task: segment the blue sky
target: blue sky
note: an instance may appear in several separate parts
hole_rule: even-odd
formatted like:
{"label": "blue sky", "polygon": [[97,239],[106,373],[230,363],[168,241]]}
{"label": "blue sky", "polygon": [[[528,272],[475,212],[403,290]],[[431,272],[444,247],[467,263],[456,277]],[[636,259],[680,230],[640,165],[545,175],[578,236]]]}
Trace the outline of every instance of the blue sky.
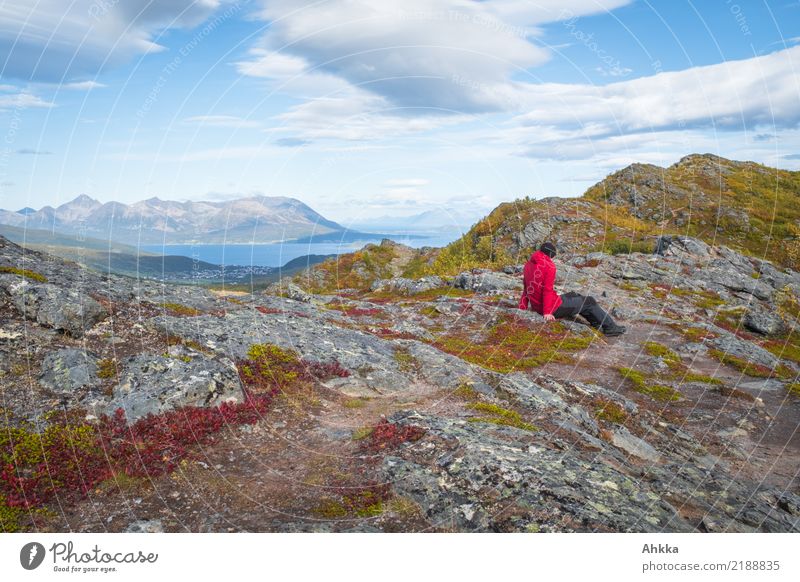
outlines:
{"label": "blue sky", "polygon": [[256,193],[295,196],[341,224],[384,215],[408,215],[441,207],[481,215],[501,202],[524,196],[578,195],[597,180],[633,161],[670,165],[688,153],[710,152],[734,159],[749,159],[789,169],[800,169],[800,1],[711,2],[600,0],[407,0],[402,3],[355,0],[213,0],[11,1],[0,5],[0,208],[58,205],[84,192],[102,201],[132,202],[146,198],[220,200]]}

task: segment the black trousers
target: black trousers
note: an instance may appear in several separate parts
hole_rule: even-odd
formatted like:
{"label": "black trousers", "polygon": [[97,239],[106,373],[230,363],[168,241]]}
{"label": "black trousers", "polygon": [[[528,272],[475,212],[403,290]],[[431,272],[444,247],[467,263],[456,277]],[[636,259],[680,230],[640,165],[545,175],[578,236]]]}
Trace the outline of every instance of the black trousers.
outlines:
{"label": "black trousers", "polygon": [[553,314],[556,318],[572,317],[579,315],[585,318],[592,327],[603,329],[613,328],[616,324],[610,315],[603,310],[597,303],[594,297],[590,296],[586,296],[573,292],[569,292],[561,295],[562,303],[559,307]]}

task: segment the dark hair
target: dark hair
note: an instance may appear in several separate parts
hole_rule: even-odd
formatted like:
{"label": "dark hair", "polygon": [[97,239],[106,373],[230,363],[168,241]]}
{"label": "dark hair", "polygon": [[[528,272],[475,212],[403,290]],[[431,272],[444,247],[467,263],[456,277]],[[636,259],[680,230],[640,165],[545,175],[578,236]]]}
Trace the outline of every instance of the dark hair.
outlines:
{"label": "dark hair", "polygon": [[540,250],[542,252],[551,258],[555,257],[556,253],[556,248],[554,244],[550,242],[546,242],[541,245]]}

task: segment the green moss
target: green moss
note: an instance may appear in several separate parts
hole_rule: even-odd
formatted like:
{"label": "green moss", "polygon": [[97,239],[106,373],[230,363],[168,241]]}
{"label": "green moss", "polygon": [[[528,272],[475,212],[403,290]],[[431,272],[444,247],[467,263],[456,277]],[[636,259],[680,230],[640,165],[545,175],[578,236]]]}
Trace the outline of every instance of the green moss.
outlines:
{"label": "green moss", "polygon": [[201,311],[195,308],[176,303],[166,302],[158,304],[158,306],[171,312],[177,315],[186,316],[197,316],[202,315]]}
{"label": "green moss", "polygon": [[694,301],[697,307],[705,309],[714,309],[725,304],[725,301],[716,293],[712,291],[699,291]]}
{"label": "green moss", "polygon": [[650,355],[661,358],[666,364],[672,368],[682,367],[682,362],[680,356],[675,352],[666,346],[653,341],[649,341],[644,344],[645,351]]}
{"label": "green moss", "polygon": [[800,364],[800,334],[794,330],[787,333],[780,337],[764,341],[761,345],[776,356],[782,359],[787,359]]}
{"label": "green moss", "polygon": [[800,382],[793,382],[795,383],[791,383],[786,386],[788,393],[798,397],[800,397]]}
{"label": "green moss", "polygon": [[103,379],[114,378],[117,374],[117,367],[115,359],[104,359],[97,362],[97,376]]}
{"label": "green moss", "polygon": [[352,398],[345,401],[343,405],[347,408],[352,409],[358,409],[363,408],[366,404],[366,400],[359,398]]}
{"label": "green moss", "polygon": [[478,393],[470,383],[464,382],[459,385],[453,392],[453,395],[459,398],[466,400],[476,400],[478,397]]}
{"label": "green moss", "polygon": [[709,350],[709,354],[724,364],[732,366],[741,372],[751,377],[768,378],[775,376],[785,378],[790,378],[794,376],[794,372],[786,366],[780,365],[774,370],[762,365],[751,362],[720,350]]}
{"label": "green moss", "polygon": [[405,348],[400,347],[395,349],[394,354],[394,358],[398,365],[398,369],[403,372],[413,372],[419,370],[419,363],[415,357]]}
{"label": "green moss", "polygon": [[373,433],[374,427],[370,426],[366,426],[357,429],[353,432],[351,438],[356,441],[363,440],[367,438]]}
{"label": "green moss", "polygon": [[538,367],[551,362],[569,363],[573,361],[571,353],[586,348],[596,339],[596,335],[573,335],[561,322],[545,324],[532,324],[504,315],[497,324],[490,329],[484,339],[476,341],[462,332],[452,335],[444,335],[431,342],[437,347],[466,361],[497,372],[506,373]]}
{"label": "green moss", "polygon": [[299,366],[300,358],[296,352],[271,344],[252,344],[248,350],[247,356],[253,365],[252,367],[246,364],[242,367],[244,376],[253,378],[257,370],[261,377],[280,387],[287,387],[293,384],[299,377]]}
{"label": "green moss", "polygon": [[624,290],[637,293],[643,291],[643,287],[633,284],[625,282],[620,282],[622,283],[617,283],[617,287]]}
{"label": "green moss", "polygon": [[676,401],[680,399],[681,393],[667,386],[658,384],[651,384],[645,374],[639,371],[629,368],[621,367],[617,369],[621,375],[633,383],[635,391],[647,395],[656,400],[663,401]]}
{"label": "green moss", "polygon": [[6,266],[0,266],[0,273],[5,273],[12,274],[16,275],[42,283],[47,282],[47,278],[39,273],[26,269],[22,268],[18,268]]}
{"label": "green moss", "polygon": [[359,508],[355,510],[355,514],[359,517],[375,517],[382,514],[384,510],[383,503],[377,502],[366,506]]}
{"label": "green moss", "polygon": [[272,344],[252,344],[248,350],[247,357],[252,360],[258,361],[269,360],[278,363],[293,364],[298,361],[298,357],[296,353]]}
{"label": "green moss", "polygon": [[474,402],[468,405],[471,409],[484,413],[486,416],[473,417],[468,420],[471,422],[490,423],[500,425],[513,427],[532,432],[539,430],[537,427],[524,421],[519,413],[490,403],[480,402]]}
{"label": "green moss", "polygon": [[430,318],[436,318],[441,315],[439,311],[433,306],[425,306],[418,311],[422,314]]}
{"label": "green moss", "polygon": [[394,496],[386,505],[386,510],[399,516],[408,518],[424,516],[424,512],[419,504],[412,499],[400,496]]}
{"label": "green moss", "polygon": [[319,506],[313,510],[314,513],[323,518],[328,519],[340,519],[345,517],[348,515],[348,511],[340,501],[332,499],[326,499],[321,502]]}
{"label": "green moss", "polygon": [[689,372],[682,375],[681,379],[686,382],[697,382],[710,384],[717,385],[723,385],[724,383],[722,380],[714,377],[697,373]]}
{"label": "green moss", "polygon": [[623,424],[627,419],[627,414],[623,407],[612,401],[600,398],[595,398],[592,403],[594,410],[595,418],[616,424]]}

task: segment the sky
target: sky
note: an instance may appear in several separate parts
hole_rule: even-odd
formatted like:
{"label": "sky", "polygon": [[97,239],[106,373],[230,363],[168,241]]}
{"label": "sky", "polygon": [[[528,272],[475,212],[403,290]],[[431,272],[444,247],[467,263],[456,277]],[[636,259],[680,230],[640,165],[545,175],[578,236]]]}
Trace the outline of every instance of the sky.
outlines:
{"label": "sky", "polygon": [[173,200],[225,200],[255,194],[293,196],[342,225],[383,216],[407,216],[430,210],[454,210],[479,217],[500,203],[523,197],[576,196],[607,175],[634,161],[669,166],[687,154],[706,153],[800,170],[800,0],[753,1],[613,0],[197,0],[2,0],[0,16],[0,208],[56,206],[85,193],[99,200],[130,203],[155,196]]}

